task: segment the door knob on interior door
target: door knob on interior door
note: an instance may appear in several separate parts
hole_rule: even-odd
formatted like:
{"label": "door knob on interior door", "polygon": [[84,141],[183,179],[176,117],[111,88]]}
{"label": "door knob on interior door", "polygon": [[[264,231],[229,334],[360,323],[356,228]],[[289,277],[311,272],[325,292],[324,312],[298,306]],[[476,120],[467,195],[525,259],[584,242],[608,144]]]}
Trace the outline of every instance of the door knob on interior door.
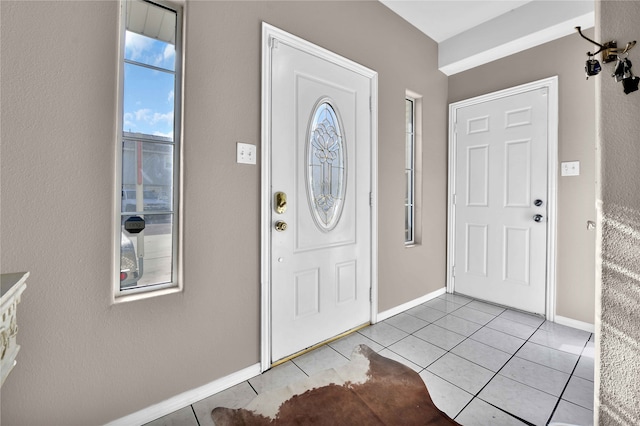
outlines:
{"label": "door knob on interior door", "polygon": [[287,228],[287,223],[283,221],[278,221],[275,223],[275,227],[276,231],[281,232],[286,230]]}
{"label": "door knob on interior door", "polygon": [[537,222],[541,222],[543,218],[543,216],[539,214],[537,214],[533,216],[534,221]]}

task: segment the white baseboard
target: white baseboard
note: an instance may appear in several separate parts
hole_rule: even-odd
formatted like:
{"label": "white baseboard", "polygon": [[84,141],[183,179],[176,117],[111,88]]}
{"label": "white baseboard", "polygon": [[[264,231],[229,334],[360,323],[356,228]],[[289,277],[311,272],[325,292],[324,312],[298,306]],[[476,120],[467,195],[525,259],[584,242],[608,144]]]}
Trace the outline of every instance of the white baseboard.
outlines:
{"label": "white baseboard", "polygon": [[169,414],[226,389],[257,376],[261,373],[260,366],[260,362],[251,366],[194,389],[187,391],[144,409],[108,423],[107,426],[119,426],[142,425]]}
{"label": "white baseboard", "polygon": [[440,289],[432,292],[413,300],[400,305],[393,308],[377,314],[377,322],[383,321],[389,318],[405,311],[428,301],[435,298],[440,295],[446,293],[446,286]]}
{"label": "white baseboard", "polygon": [[595,329],[594,324],[592,324],[569,318],[557,315],[555,315],[555,321],[553,322],[563,325],[578,329],[592,333],[594,333]]}

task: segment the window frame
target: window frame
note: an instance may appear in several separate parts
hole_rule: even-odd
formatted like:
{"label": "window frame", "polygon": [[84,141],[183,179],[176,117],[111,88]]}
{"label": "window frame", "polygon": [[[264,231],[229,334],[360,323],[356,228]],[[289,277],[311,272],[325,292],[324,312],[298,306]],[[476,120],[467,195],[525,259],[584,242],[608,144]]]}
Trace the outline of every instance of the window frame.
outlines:
{"label": "window frame", "polygon": [[[176,13],[175,66],[174,74],[173,131],[173,187],[172,210],[173,217],[172,232],[172,273],[170,282],[151,285],[133,289],[121,289],[120,280],[122,208],[123,144],[127,138],[123,129],[125,64],[125,49],[127,6],[128,0],[120,0],[119,37],[116,102],[115,155],[113,206],[113,230],[112,239],[113,243],[112,282],[112,303],[118,303],[144,299],[183,291],[182,256],[182,222],[181,218],[182,196],[182,172],[181,161],[183,149],[182,139],[184,71],[184,4],[158,0],[141,0]],[[139,138],[143,143],[145,138]]]}
{"label": "window frame", "polygon": [[[420,216],[421,208],[422,176],[422,95],[412,91],[407,90],[405,94],[405,133],[404,155],[405,161],[405,180],[407,183],[407,189],[411,188],[411,193],[405,193],[406,197],[405,207],[405,240],[404,244],[407,248],[416,246],[421,244],[421,240],[422,230]],[[406,102],[412,102],[411,127],[411,132],[408,131],[408,118],[406,112]],[[407,167],[407,159],[408,139],[411,135],[412,163],[410,168]],[[407,218],[411,217],[411,238],[407,238]],[[407,171],[411,174],[411,185],[408,185]]]}

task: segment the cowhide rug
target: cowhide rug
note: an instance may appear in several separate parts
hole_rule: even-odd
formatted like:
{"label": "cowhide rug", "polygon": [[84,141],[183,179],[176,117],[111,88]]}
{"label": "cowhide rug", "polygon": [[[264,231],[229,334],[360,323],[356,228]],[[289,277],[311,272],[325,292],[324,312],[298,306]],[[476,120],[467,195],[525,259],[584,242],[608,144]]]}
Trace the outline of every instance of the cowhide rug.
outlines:
{"label": "cowhide rug", "polygon": [[359,345],[354,350],[348,363],[340,368],[330,369],[283,388],[260,394],[244,408],[236,409],[217,407],[211,413],[216,426],[239,425],[443,425],[454,425],[458,424],[435,406],[422,379],[415,371],[400,363],[377,354],[366,345]]}

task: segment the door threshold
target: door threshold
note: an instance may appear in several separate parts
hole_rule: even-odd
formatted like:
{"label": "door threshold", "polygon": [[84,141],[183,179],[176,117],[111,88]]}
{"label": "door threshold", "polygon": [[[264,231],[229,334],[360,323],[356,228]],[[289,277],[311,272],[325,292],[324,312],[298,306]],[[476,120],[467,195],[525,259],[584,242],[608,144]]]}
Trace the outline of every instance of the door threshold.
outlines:
{"label": "door threshold", "polygon": [[310,347],[295,353],[291,355],[281,359],[271,364],[270,369],[305,354],[325,345],[333,342],[349,335],[371,325],[371,323],[366,323],[346,331],[340,334],[316,344]]}
{"label": "door threshold", "polygon": [[521,313],[540,317],[546,319],[545,313],[538,313],[524,310],[514,307],[508,305],[502,304],[489,300],[480,298],[462,293],[457,292],[453,291],[455,292],[449,294],[457,295],[472,299],[476,301],[492,305],[501,308]]}

